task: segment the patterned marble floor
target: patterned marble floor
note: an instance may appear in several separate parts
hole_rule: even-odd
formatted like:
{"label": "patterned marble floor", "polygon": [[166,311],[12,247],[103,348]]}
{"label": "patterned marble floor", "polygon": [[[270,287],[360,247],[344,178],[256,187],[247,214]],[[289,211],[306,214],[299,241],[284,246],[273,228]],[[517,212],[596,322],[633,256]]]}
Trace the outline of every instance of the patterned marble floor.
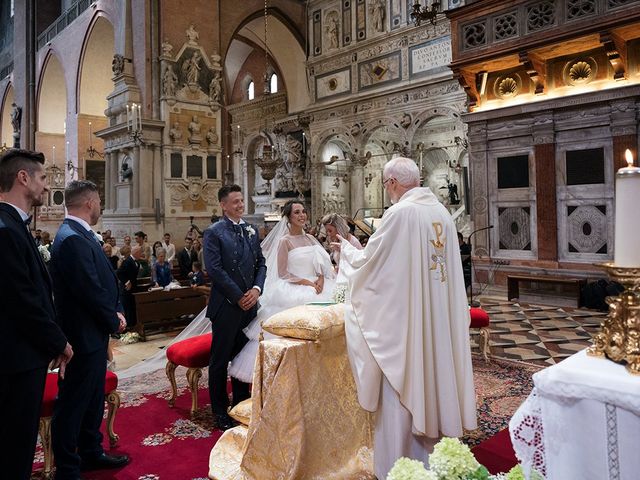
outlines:
{"label": "patterned marble floor", "polygon": [[[490,316],[490,342],[492,355],[503,358],[524,361],[545,366],[552,365],[589,346],[592,334],[596,332],[607,313],[589,310],[564,307],[533,305],[509,302],[492,299],[485,299],[480,303]],[[472,350],[477,351],[477,331],[472,330]]]}

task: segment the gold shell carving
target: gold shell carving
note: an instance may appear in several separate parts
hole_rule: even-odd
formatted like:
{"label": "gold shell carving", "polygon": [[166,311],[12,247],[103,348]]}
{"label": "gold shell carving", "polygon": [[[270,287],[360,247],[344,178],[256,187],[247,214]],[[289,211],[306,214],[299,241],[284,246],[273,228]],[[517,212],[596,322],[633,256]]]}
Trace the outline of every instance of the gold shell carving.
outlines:
{"label": "gold shell carving", "polygon": [[569,76],[573,82],[577,84],[584,83],[588,82],[591,78],[593,73],[591,66],[587,62],[583,61],[579,61],[572,65],[569,71]]}
{"label": "gold shell carving", "polygon": [[506,77],[499,83],[498,88],[498,92],[499,96],[504,98],[515,97],[518,93],[518,86],[517,81],[510,77]]}

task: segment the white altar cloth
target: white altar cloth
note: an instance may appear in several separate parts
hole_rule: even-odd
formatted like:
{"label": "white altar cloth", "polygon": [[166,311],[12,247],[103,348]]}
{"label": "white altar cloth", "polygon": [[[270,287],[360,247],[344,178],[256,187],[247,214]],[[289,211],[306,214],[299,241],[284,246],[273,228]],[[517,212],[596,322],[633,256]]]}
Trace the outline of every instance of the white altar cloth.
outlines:
{"label": "white altar cloth", "polygon": [[631,375],[623,366],[602,358],[590,357],[583,350],[553,366],[534,374],[534,388],[530,396],[519,408],[510,421],[509,430],[516,455],[525,468],[526,473],[530,466],[543,474],[546,480],[590,479],[597,480],[640,480],[640,377]]}

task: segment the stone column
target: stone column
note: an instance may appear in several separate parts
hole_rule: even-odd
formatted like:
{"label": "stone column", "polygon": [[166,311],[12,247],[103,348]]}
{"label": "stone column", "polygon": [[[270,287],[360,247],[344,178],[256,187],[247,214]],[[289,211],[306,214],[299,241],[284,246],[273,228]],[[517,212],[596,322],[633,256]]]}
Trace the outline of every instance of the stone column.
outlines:
{"label": "stone column", "polygon": [[365,193],[364,182],[364,167],[358,165],[354,165],[350,177],[350,216],[355,216],[357,211],[364,207],[364,197]]}
{"label": "stone column", "polygon": [[245,158],[241,158],[241,170],[242,188],[246,213],[254,213],[252,212],[248,212],[248,208],[250,204],[251,199],[249,190],[248,173],[248,160]]}
{"label": "stone column", "polygon": [[112,176],[111,153],[107,152],[104,159],[105,163],[105,197],[103,200],[104,209],[108,210],[112,210],[112,191],[113,185],[115,181]]}
{"label": "stone column", "polygon": [[[488,161],[487,150],[488,146],[487,131],[487,124],[485,120],[479,122],[469,123],[468,131],[469,149],[470,182],[473,186],[472,194],[471,213],[473,221],[473,227],[475,230],[489,226],[488,183]],[[472,240],[473,252],[473,256],[489,256],[490,248],[488,231],[483,231],[476,234]]]}
{"label": "stone column", "polygon": [[555,160],[555,142],[553,120],[553,113],[549,111],[538,114],[534,120],[533,131],[534,155],[536,182],[537,241],[538,245],[538,260],[557,261],[558,255],[557,212]]}

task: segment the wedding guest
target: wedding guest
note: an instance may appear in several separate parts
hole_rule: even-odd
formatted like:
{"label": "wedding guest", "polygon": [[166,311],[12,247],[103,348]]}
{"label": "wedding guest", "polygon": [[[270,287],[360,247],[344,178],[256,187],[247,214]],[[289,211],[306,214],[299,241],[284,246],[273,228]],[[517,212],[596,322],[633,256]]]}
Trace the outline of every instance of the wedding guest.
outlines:
{"label": "wedding guest", "polygon": [[345,305],[345,329],[349,356],[356,383],[359,402],[364,409],[375,413],[374,448],[374,474],[385,479],[395,460],[404,456],[428,463],[428,455],[441,436],[457,437],[477,427],[475,398],[468,329],[470,320],[455,226],[450,214],[429,188],[420,188],[420,172],[415,162],[409,158],[398,157],[386,163],[383,172],[383,187],[394,205],[385,212],[381,223],[363,250],[357,250],[344,238],[334,246],[342,251],[342,268],[349,281],[350,303]]}
{"label": "wedding guest", "polygon": [[116,273],[117,278],[120,282],[120,287],[121,297],[125,315],[130,329],[133,328],[137,322],[135,308],[135,300],[133,294],[137,288],[138,278],[138,274],[140,267],[139,261],[142,253],[141,247],[138,246],[132,247],[125,245],[120,249],[121,253],[124,257]]}
{"label": "wedding guest", "polygon": [[202,264],[198,261],[194,261],[192,265],[192,272],[189,273],[190,285],[193,287],[204,285],[204,275],[201,269]]}
{"label": "wedding guest", "polygon": [[177,256],[180,269],[181,277],[184,279],[188,277],[188,274],[191,270],[193,261],[198,261],[197,252],[193,248],[193,241],[191,237],[187,236],[185,239],[185,245],[183,249],[179,252]]}
{"label": "wedding guest", "polygon": [[117,246],[115,236],[114,238],[113,236],[109,238],[108,243],[111,245],[112,249],[112,256],[117,256],[120,260],[121,255],[120,250]]}
{"label": "wedding guest", "polygon": [[170,284],[173,279],[171,272],[171,267],[169,263],[165,261],[166,253],[164,248],[160,247],[156,252],[157,256],[156,262],[154,266],[154,277],[156,286],[165,287]]}
{"label": "wedding guest", "polygon": [[[232,427],[233,423],[227,412],[229,401],[226,388],[229,361],[238,353],[248,341],[242,330],[256,316],[258,299],[263,288],[266,274],[265,260],[261,251],[258,235],[245,236],[242,230],[247,226],[242,217],[244,210],[243,194],[239,185],[224,185],[218,192],[218,199],[225,217],[205,230],[204,243],[206,251],[207,267],[210,276],[216,280],[212,282],[210,298],[207,309],[207,315],[211,320],[213,336],[209,369],[209,391],[213,413],[218,428],[225,430]],[[249,397],[249,385],[232,378],[233,402],[237,403]]]}
{"label": "wedding guest", "polygon": [[175,245],[171,241],[171,235],[168,233],[164,233],[162,247],[165,248],[167,257],[166,259],[169,264],[173,265],[174,259],[175,259],[176,251]]}
{"label": "wedding guest", "polygon": [[55,311],[50,277],[38,251],[33,237],[28,230],[29,214],[33,207],[42,205],[42,195],[49,190],[44,169],[44,156],[40,153],[9,148],[0,158],[0,261],[2,268],[0,287],[2,294],[2,334],[0,338],[0,437],[3,445],[0,457],[0,470],[4,479],[30,480],[37,437],[41,406],[48,364],[54,359],[53,367],[60,366],[60,375],[64,377],[66,365],[74,353],[64,334],[55,321]]}
{"label": "wedding guest", "polygon": [[152,247],[152,254],[151,261],[152,269],[153,267],[157,261],[157,250],[164,247],[160,241],[155,241]]}
{"label": "wedding guest", "polygon": [[42,231],[41,236],[41,241],[40,245],[44,246],[50,249],[51,245],[51,240],[50,233],[47,231]]}
{"label": "wedding guest", "polygon": [[134,234],[135,243],[142,248],[142,259],[146,260],[147,262],[151,262],[152,254],[153,253],[150,245],[146,241],[147,235],[143,231],[139,231]]}
{"label": "wedding guest", "polygon": [[127,235],[126,234],[123,238],[123,245],[130,246],[131,246],[131,236]]}
{"label": "wedding guest", "polygon": [[[338,234],[356,248],[360,250],[363,248],[357,238],[351,233],[346,220],[340,215],[336,213],[324,215],[321,221],[330,242],[338,242]],[[340,251],[332,251],[331,256],[333,263],[337,266],[339,266],[340,260]]]}
{"label": "wedding guest", "polygon": [[112,238],[112,233],[110,229],[108,229],[103,232],[102,233],[103,240],[106,242],[111,238]]}
{"label": "wedding guest", "polygon": [[202,240],[203,242],[202,236],[198,236],[198,238],[194,241],[194,245],[196,244],[196,240],[199,247],[199,249],[196,245],[197,253],[197,261],[201,264],[199,265],[204,265],[205,262],[204,257],[204,248],[202,248]]}
{"label": "wedding guest", "polygon": [[109,243],[105,243],[102,247],[102,249],[104,253],[112,267],[114,271],[118,268],[119,257],[112,254],[112,248],[110,244]]}
{"label": "wedding guest", "polygon": [[34,237],[36,245],[36,246],[40,246],[41,244],[41,234],[42,230],[40,229],[36,229],[34,232]]}
{"label": "wedding guest", "polygon": [[101,210],[98,189],[94,183],[86,180],[71,181],[65,189],[65,206],[68,213],[58,232],[52,250],[51,271],[58,322],[74,346],[76,359],[67,366],[65,378],[58,381],[59,389],[52,420],[52,445],[56,463],[56,480],[77,480],[80,476],[80,470],[92,470],[123,467],[130,459],[125,455],[107,455],[103,449],[100,428],[104,414],[104,384],[106,372],[109,334],[125,330],[126,322],[121,312],[117,280],[112,269],[91,229],[99,221]]}

